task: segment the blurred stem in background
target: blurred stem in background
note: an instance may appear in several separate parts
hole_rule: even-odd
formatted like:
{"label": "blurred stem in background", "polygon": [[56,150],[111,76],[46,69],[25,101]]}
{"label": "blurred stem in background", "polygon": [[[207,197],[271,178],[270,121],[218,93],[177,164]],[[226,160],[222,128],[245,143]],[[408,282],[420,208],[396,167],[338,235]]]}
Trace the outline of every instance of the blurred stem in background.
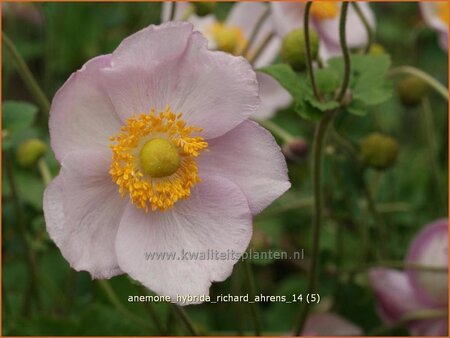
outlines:
{"label": "blurred stem in background", "polygon": [[194,323],[191,321],[184,308],[178,305],[174,304],[173,303],[173,308],[176,313],[184,324],[189,332],[189,335],[194,336],[199,336],[199,334],[196,329]]}
{"label": "blurred stem in background", "polygon": [[41,302],[39,292],[37,288],[39,279],[38,277],[37,258],[35,252],[32,248],[29,240],[27,228],[23,218],[24,213],[22,209],[14,177],[12,163],[12,156],[5,151],[3,153],[4,162],[6,169],[6,177],[8,181],[16,219],[16,223],[20,237],[22,240],[25,252],[25,258],[28,268],[29,276],[28,287],[23,299],[22,312],[25,316],[30,308],[31,301],[34,300],[38,309],[41,309]]}
{"label": "blurred stem in background", "polygon": [[431,167],[433,172],[433,176],[436,186],[436,193],[438,196],[440,204],[439,212],[443,215],[447,215],[447,204],[446,199],[444,195],[444,191],[447,192],[447,187],[442,180],[443,176],[439,163],[438,152],[439,152],[438,145],[436,137],[436,130],[432,110],[430,101],[428,97],[424,97],[422,100],[422,115],[424,132],[427,139],[427,144],[429,149],[428,153]]}
{"label": "blurred stem in background", "polygon": [[16,64],[17,70],[19,74],[25,83],[28,88],[30,92],[34,97],[36,101],[42,112],[43,116],[48,116],[50,108],[50,102],[47,98],[45,94],[37,82],[23,58],[18,51],[14,44],[4,32],[2,32],[2,41],[4,45],[11,55]]}
{"label": "blurred stem in background", "polygon": [[368,39],[367,40],[367,45],[364,51],[365,55],[369,52],[374,40],[374,33],[370,25],[368,20],[362,11],[358,3],[356,2],[351,2],[351,4],[364,26],[366,30]]}
{"label": "blurred stem in background", "polygon": [[[316,127],[313,143],[312,174],[314,203],[313,218],[313,237],[311,257],[311,265],[308,276],[308,283],[307,294],[315,293],[318,275],[320,234],[322,219],[323,200],[322,191],[323,151],[327,130],[331,123],[337,110],[328,110],[323,116]],[[343,2],[341,8],[339,31],[340,43],[344,59],[344,78],[338,95],[337,96],[337,101],[342,102],[347,90],[349,84],[351,67],[350,60],[350,56],[346,39],[346,25],[348,6],[348,2]],[[308,2],[305,9],[304,26],[306,49],[307,67],[314,94],[318,100],[322,100],[315,84],[314,74],[311,54],[311,48],[309,38],[309,18],[312,2]],[[294,331],[297,336],[302,334],[303,328],[311,306],[304,301],[301,306],[299,317]]]}
{"label": "blurred stem in background", "polygon": [[447,101],[449,97],[448,93],[448,89],[438,81],[423,71],[414,67],[408,66],[399,66],[399,67],[391,69],[388,73],[389,76],[394,76],[402,74],[411,75],[417,76],[423,80]]}
{"label": "blurred stem in background", "polygon": [[[245,259],[243,263],[244,267],[244,274],[247,284],[249,292],[250,298],[254,299],[256,295],[256,289],[255,280],[252,269],[250,259]],[[255,303],[250,305],[250,309],[254,326],[254,331],[256,336],[261,336],[262,330],[261,317],[259,311],[258,305],[259,304]]]}

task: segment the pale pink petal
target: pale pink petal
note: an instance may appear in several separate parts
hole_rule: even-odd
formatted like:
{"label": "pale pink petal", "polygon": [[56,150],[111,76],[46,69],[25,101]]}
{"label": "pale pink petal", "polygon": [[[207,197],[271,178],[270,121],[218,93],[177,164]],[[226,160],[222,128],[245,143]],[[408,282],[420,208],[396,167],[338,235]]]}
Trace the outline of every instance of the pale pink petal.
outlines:
{"label": "pale pink petal", "polygon": [[[416,237],[410,246],[406,261],[412,263],[426,266],[448,268],[448,219],[441,219],[426,226]],[[448,303],[448,272],[419,271],[410,269],[408,272],[413,288],[422,301],[432,306],[439,305],[446,306]]]}
{"label": "pale pink petal", "polygon": [[448,25],[439,17],[438,12],[437,3],[433,2],[420,2],[419,5],[421,10],[422,16],[426,24],[432,28],[438,33],[439,37],[439,43],[441,47],[444,51],[448,52]]}
{"label": "pale pink petal", "polygon": [[198,158],[200,177],[204,174],[227,178],[239,186],[248,200],[252,213],[257,214],[285,192],[290,186],[287,174],[287,165],[279,147],[270,133],[253,121],[246,121],[221,137],[209,141],[208,151]]}
{"label": "pale pink petal", "polygon": [[261,72],[257,72],[257,78],[259,83],[260,89],[260,93],[261,105],[257,111],[252,117],[258,119],[267,119],[273,116],[280,109],[285,108],[292,103],[292,98],[290,94],[274,79],[270,76]]}
{"label": "pale pink petal", "polygon": [[388,324],[395,324],[406,314],[426,308],[426,306],[418,300],[416,295],[410,283],[410,281],[406,273],[390,269],[381,268],[371,269],[369,276],[371,284],[377,300],[379,313],[382,319]]}
{"label": "pale pink petal", "polygon": [[83,151],[81,152],[74,152],[64,157],[60,174],[54,179],[46,189],[44,195],[44,212],[47,230],[50,236],[59,248],[62,254],[72,267],[78,271],[88,271],[95,278],[108,278],[122,273],[117,262],[114,243],[121,216],[126,203],[118,194],[117,187],[112,181],[108,173],[110,158],[102,152],[96,151]]}
{"label": "pale pink petal", "polygon": [[[245,197],[237,186],[226,179],[203,177],[203,181],[194,187],[189,198],[178,202],[173,209],[163,212],[159,211],[146,213],[132,205],[128,205],[121,222],[116,241],[117,256],[121,269],[159,295],[171,296],[173,302],[184,304],[176,296],[195,296],[208,295],[211,282],[225,280],[231,273],[234,265],[246,249],[252,234],[251,214]],[[199,303],[199,300],[192,300],[187,303]]]}
{"label": "pale pink petal", "polygon": [[[192,25],[187,23],[172,23],[158,27],[152,26],[138,33],[142,38],[128,37],[126,54],[131,57],[130,64],[116,65],[103,73],[108,80],[107,90],[119,114],[125,119],[137,113],[148,112],[152,107],[159,111],[165,109],[168,104],[174,112],[183,113],[183,118],[188,124],[203,128],[202,137],[211,138],[219,136],[238,125],[256,111],[259,105],[258,86],[255,73],[244,58],[232,56],[226,53],[209,51],[206,47],[207,41],[198,32],[192,33]],[[179,34],[184,36],[186,46],[178,51],[177,56],[173,53],[161,59],[153,53],[146,50],[152,45],[144,41],[146,36],[165,37],[158,44],[172,45],[172,39],[179,40]],[[138,57],[143,61],[133,60],[134,56]],[[115,61],[116,51],[112,57]],[[154,32],[164,33],[159,35]]]}
{"label": "pale pink petal", "polygon": [[[332,55],[336,55],[336,51],[340,50],[339,27],[340,16],[333,19],[323,20],[315,20],[315,27],[319,35],[322,44],[323,42]],[[368,37],[367,32],[361,20],[352,6],[349,6],[347,15],[346,32],[347,43],[350,48],[364,47],[368,41]],[[364,2],[358,2],[360,8],[373,30],[375,27],[375,18],[369,4]]]}
{"label": "pale pink petal", "polygon": [[309,316],[306,321],[304,327],[302,334],[304,336],[358,336],[362,335],[362,329],[351,322],[340,316],[336,314],[332,313],[323,313],[319,314],[314,314]]}
{"label": "pale pink petal", "polygon": [[275,26],[277,33],[283,38],[287,34],[295,29],[303,27],[304,4],[297,2],[281,2],[275,1],[270,3]]}
{"label": "pale pink petal", "polygon": [[90,60],[79,70],[71,75],[64,85],[59,89],[53,99],[50,112],[49,125],[52,148],[59,162],[68,152],[88,149],[108,152],[109,137],[116,133],[120,128],[120,121],[108,96],[102,89],[102,84],[99,74],[100,70],[110,66],[111,55],[104,55]]}

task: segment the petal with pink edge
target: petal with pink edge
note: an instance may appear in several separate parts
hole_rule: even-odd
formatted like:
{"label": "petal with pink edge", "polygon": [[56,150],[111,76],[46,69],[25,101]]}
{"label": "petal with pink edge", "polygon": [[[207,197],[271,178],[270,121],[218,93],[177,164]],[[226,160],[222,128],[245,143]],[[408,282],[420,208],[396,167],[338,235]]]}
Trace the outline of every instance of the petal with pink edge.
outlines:
{"label": "petal with pink edge", "polygon": [[[448,268],[448,219],[441,219],[428,225],[416,236],[409,249],[407,256],[406,261],[411,263],[416,264],[434,267]],[[441,305],[446,306],[448,303],[448,272],[408,270],[408,274],[410,278],[412,286],[420,299],[431,306]]]}
{"label": "petal with pink edge", "polygon": [[224,280],[231,274],[233,266],[245,251],[252,235],[252,221],[246,198],[238,187],[226,179],[203,177],[203,181],[192,190],[190,197],[177,203],[173,209],[163,212],[158,211],[146,213],[132,205],[127,206],[121,222],[116,240],[116,248],[119,264],[122,270],[158,294],[172,297],[172,301],[183,305],[202,302],[198,300],[191,300],[185,303],[176,299],[177,295],[184,296],[197,296],[208,295],[211,282]]}
{"label": "petal with pink edge", "polygon": [[322,313],[320,314],[313,314],[308,317],[305,323],[302,335],[305,336],[358,336],[362,335],[362,329],[351,322],[340,316],[336,314],[332,313]]}
{"label": "petal with pink edge", "polygon": [[375,268],[370,271],[369,276],[371,284],[377,300],[379,313],[382,319],[388,324],[394,324],[400,320],[405,314],[426,308],[426,306],[418,300],[410,283],[410,281],[406,273],[400,272],[395,270],[382,268]]}
{"label": "petal with pink edge", "polygon": [[[152,107],[161,112],[168,104],[174,112],[183,113],[183,118],[187,123],[204,129],[201,135],[206,139],[220,136],[236,126],[255,112],[259,105],[258,86],[255,73],[245,59],[221,52],[214,52],[207,49],[207,41],[199,32],[192,32],[192,24],[172,22],[164,24],[159,27],[151,26],[138,33],[141,37],[132,36],[126,40],[126,52],[119,46],[118,57],[124,59],[126,54],[130,59],[126,62],[122,62],[104,72],[108,80],[107,92],[123,120],[137,113],[149,112]],[[152,41],[156,45],[162,44],[172,46],[174,50],[168,58],[167,53],[154,53],[150,51],[150,43],[140,43],[148,36],[164,36],[164,39]],[[178,42],[180,33],[184,38],[185,46]],[[116,52],[113,52],[113,61],[116,60]]]}
{"label": "petal with pink edge", "polygon": [[248,200],[252,213],[257,214],[285,192],[290,186],[287,171],[286,161],[272,135],[266,130],[253,121],[245,121],[237,127],[221,137],[209,141],[208,151],[198,158],[198,162],[200,178],[204,175],[227,178],[239,186]]}
{"label": "petal with pink edge", "polygon": [[293,30],[299,28],[303,26],[304,4],[297,2],[275,2],[270,2],[274,22],[276,30],[280,37],[283,38],[287,34]]}
{"label": "petal with pink edge", "polygon": [[81,151],[88,149],[109,152],[109,137],[120,130],[120,120],[106,93],[102,89],[103,83],[99,77],[100,70],[110,67],[111,55],[103,55],[95,58],[87,62],[81,69],[74,73],[70,77],[54,96],[50,112],[49,125],[52,148],[58,161],[61,161],[66,154],[72,151]]}
{"label": "petal with pink edge", "polygon": [[76,271],[88,271],[95,278],[108,278],[122,273],[117,262],[114,243],[120,219],[126,203],[120,196],[115,185],[108,174],[110,158],[106,157],[103,152],[93,151],[72,153],[63,158],[61,172],[47,187],[44,194],[44,211],[47,230],[50,236],[59,248],[65,258]]}

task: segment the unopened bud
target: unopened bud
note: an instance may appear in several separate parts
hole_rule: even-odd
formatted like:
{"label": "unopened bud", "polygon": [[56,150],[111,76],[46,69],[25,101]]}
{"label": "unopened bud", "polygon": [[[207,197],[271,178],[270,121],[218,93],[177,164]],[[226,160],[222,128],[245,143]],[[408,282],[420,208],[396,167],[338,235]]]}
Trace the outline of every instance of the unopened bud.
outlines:
{"label": "unopened bud", "polygon": [[296,139],[284,144],[282,148],[283,153],[285,157],[293,161],[298,162],[303,160],[306,158],[308,151],[308,144],[304,139],[300,138],[296,138]]}
{"label": "unopened bud", "polygon": [[411,75],[403,79],[398,83],[397,90],[402,103],[406,106],[412,107],[418,105],[426,94],[428,89],[427,83],[420,78],[416,76]]}
{"label": "unopened bud", "polygon": [[193,7],[194,5],[195,12],[198,16],[202,17],[210,14],[214,12],[216,3],[207,1],[209,2],[204,1],[206,2],[192,2]]}
{"label": "unopened bud", "polygon": [[[304,30],[300,28],[292,31],[285,36],[282,43],[281,54],[282,59],[291,66],[294,70],[299,71],[304,71],[306,68],[306,45],[304,37]],[[311,51],[311,55],[312,59],[316,59],[317,57],[319,46],[319,37],[315,31],[310,30],[309,34]]]}
{"label": "unopened bud", "polygon": [[360,148],[362,160],[365,165],[375,168],[379,170],[383,170],[388,168],[394,165],[397,158],[398,152],[398,142],[393,138],[389,136],[378,133],[372,133],[365,137],[360,144]]}
{"label": "unopened bud", "polygon": [[16,152],[16,157],[19,164],[23,167],[29,167],[35,165],[40,158],[46,153],[47,149],[47,145],[42,141],[38,139],[30,139],[20,144]]}

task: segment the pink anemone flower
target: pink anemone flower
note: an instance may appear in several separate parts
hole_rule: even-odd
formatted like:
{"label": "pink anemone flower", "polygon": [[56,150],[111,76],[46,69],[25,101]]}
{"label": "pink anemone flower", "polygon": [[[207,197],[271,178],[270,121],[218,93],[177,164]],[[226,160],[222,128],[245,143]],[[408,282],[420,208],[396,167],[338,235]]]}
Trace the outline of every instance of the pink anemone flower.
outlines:
{"label": "pink anemone flower", "polygon": [[[425,310],[432,309],[446,311],[448,307],[448,273],[441,271],[429,271],[414,269],[410,269],[406,272],[383,268],[371,269],[370,276],[372,287],[377,298],[379,315],[387,325],[393,325],[400,322],[406,316]],[[442,219],[428,225],[420,232],[412,243],[407,254],[406,262],[425,266],[441,268],[448,268],[448,219]],[[410,320],[406,325],[413,335],[426,336],[447,336],[448,324],[447,315],[434,318]]]}
{"label": "pink anemone flower", "polygon": [[[275,34],[275,28],[272,16],[266,16],[266,11],[270,10],[267,4],[256,2],[239,2],[233,6],[225,22],[220,22],[211,14],[204,17],[199,17],[194,14],[190,15],[187,20],[208,39],[209,48],[228,52],[235,55],[242,55],[250,61],[256,69],[270,65],[279,54],[281,46],[281,38]],[[272,77],[260,71],[256,71],[256,75],[259,82],[261,105],[252,117],[258,119],[267,119],[273,117],[277,111],[290,105],[292,101],[290,94]],[[175,19],[180,20],[185,18],[185,13],[189,13],[189,9],[192,5],[187,2],[176,2]],[[162,16],[162,21],[168,21],[173,2],[164,2]],[[251,37],[257,29],[257,33],[250,42]],[[260,29],[256,28],[261,20]],[[259,47],[264,47],[259,51]]]}
{"label": "pink anemone flower", "polygon": [[191,295],[192,299],[181,304],[202,302],[199,297],[206,295],[212,282],[225,280],[232,272],[233,266],[245,251],[252,235],[252,216],[258,213],[289,188],[286,163],[280,149],[270,133],[248,119],[259,107],[257,76],[245,59],[221,52],[207,50],[207,40],[188,23],[171,22],[158,26],[152,25],[124,39],[112,54],[97,57],[89,61],[69,78],[56,94],[52,102],[49,125],[52,148],[61,166],[60,174],[48,185],[44,195],[44,208],[47,230],[65,258],[76,271],[87,271],[95,278],[106,278],[125,273],[160,295],[169,296],[172,302],[181,303],[177,296]]}
{"label": "pink anemone flower", "polygon": [[[311,26],[318,34],[320,39],[319,54],[324,60],[341,54],[339,35],[340,2],[336,1],[314,1],[310,11]],[[303,27],[305,3],[299,2],[271,2],[272,11],[278,34],[282,37],[295,29]],[[346,31],[347,43],[350,48],[357,48],[365,46],[368,41],[368,35],[363,23],[351,5],[348,10],[346,26]],[[359,7],[366,18],[373,30],[375,26],[375,17],[368,3],[364,2],[358,2]]]}
{"label": "pink anemone flower", "polygon": [[423,19],[427,25],[434,29],[439,35],[439,43],[442,49],[448,53],[448,37],[449,15],[449,9],[447,0],[440,2],[421,2],[419,3]]}

